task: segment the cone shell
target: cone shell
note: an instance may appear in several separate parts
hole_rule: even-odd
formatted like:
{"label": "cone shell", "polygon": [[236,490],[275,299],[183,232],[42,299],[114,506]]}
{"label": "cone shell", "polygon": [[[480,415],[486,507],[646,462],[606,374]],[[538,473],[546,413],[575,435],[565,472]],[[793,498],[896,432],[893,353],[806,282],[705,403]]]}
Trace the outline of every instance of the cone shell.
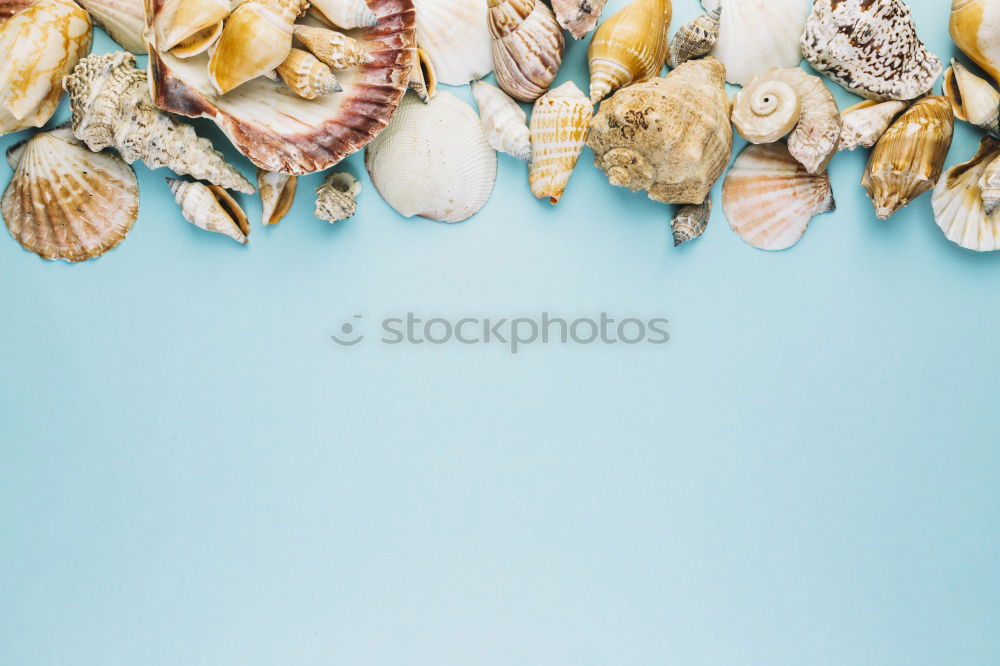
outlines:
{"label": "cone shell", "polygon": [[978,183],[986,213],[991,215],[1000,208],[1000,154],[986,164],[982,175]]}
{"label": "cone shell", "polygon": [[144,0],[79,0],[79,4],[89,12],[94,22],[105,30],[111,38],[125,49],[137,55],[146,55],[146,47],[142,36],[145,25]]}
{"label": "cone shell", "polygon": [[163,0],[161,8],[157,13],[154,20],[150,17],[156,37],[157,44],[165,51],[170,50],[208,29],[213,29],[228,17],[232,9],[230,0]]}
{"label": "cone shell", "polygon": [[987,81],[973,74],[953,58],[950,68],[946,71],[944,79],[944,92],[950,101],[956,118],[980,127],[995,135],[1000,133],[1000,93]]}
{"label": "cone shell", "polygon": [[342,33],[331,30],[302,25],[296,25],[294,29],[294,36],[317,58],[332,69],[349,69],[374,61],[373,57],[368,53],[360,42]]}
{"label": "cone shell", "polygon": [[351,218],[355,214],[357,203],[356,199],[361,190],[361,183],[348,172],[336,172],[330,174],[321,186],[316,190],[317,198],[315,208],[315,217],[333,223]]}
{"label": "cone shell", "polygon": [[259,169],[257,173],[258,189],[262,204],[262,225],[276,225],[289,211],[293,203],[297,185],[297,177],[279,173],[269,172]]}
{"label": "cone shell", "polygon": [[0,212],[14,238],[26,249],[44,258],[79,262],[100,256],[120,243],[133,226],[139,210],[138,188],[136,178],[130,167],[115,154],[92,152],[75,139],[67,127],[36,135],[19,148],[12,178],[0,202]]}
{"label": "cone shell", "polygon": [[586,97],[572,82],[568,81],[539,98],[533,108],[530,125],[530,137],[532,149],[532,158],[529,167],[529,180],[532,193],[539,198],[549,198],[551,204],[556,204],[561,199],[584,146],[594,109]]}
{"label": "cone shell", "polygon": [[472,91],[477,104],[484,133],[491,146],[495,149],[525,161],[531,161],[531,151],[530,134],[527,124],[527,118],[523,109],[501,90],[484,81],[477,81],[472,83]]}
{"label": "cone shell", "polygon": [[489,0],[488,23],[492,37],[491,49],[497,85],[515,99],[524,102],[532,102],[547,90],[555,78],[561,64],[564,42],[562,31],[550,9],[540,0]]}
{"label": "cone shell", "polygon": [[989,214],[985,210],[978,183],[989,165],[1000,157],[1000,142],[989,136],[982,140],[979,151],[971,161],[954,167],[945,173],[936,186],[932,198],[935,220],[948,239],[964,248],[981,252],[1000,250],[1000,208]]}
{"label": "cone shell", "polygon": [[672,10],[671,0],[635,0],[598,26],[587,51],[590,71],[590,99],[594,105],[612,92],[629,84],[642,82],[657,76],[664,65],[668,50],[668,36]]}
{"label": "cone shell", "polygon": [[312,10],[328,23],[343,29],[367,28],[375,26],[378,21],[377,17],[364,0],[311,0]]}
{"label": "cone shell", "polygon": [[366,149],[365,162],[373,184],[386,202],[404,217],[418,216],[442,222],[460,222],[472,216],[488,201],[496,178],[496,154],[485,138],[478,118],[469,106],[450,93],[441,91],[425,105],[416,95],[406,95],[388,127],[373,140]]}
{"label": "cone shell", "polygon": [[416,11],[417,42],[427,54],[441,83],[449,85],[466,85],[469,81],[479,79],[492,72],[491,38],[487,23],[488,4],[483,0],[412,0]]}
{"label": "cone shell", "polygon": [[727,81],[734,84],[744,85],[755,75],[773,68],[792,68],[797,66],[801,59],[799,42],[809,10],[808,2],[800,0],[722,0],[721,3],[706,4],[705,9],[709,11],[717,7],[722,7],[718,38],[710,53],[725,65]]}
{"label": "cone shell", "polygon": [[761,250],[776,251],[787,249],[799,241],[814,216],[836,210],[829,178],[826,172],[811,174],[790,153],[785,144],[779,142],[765,145],[749,145],[734,162],[726,177],[723,187],[723,205],[726,216],[733,230],[748,244]]}
{"label": "cone shell", "polygon": [[552,7],[560,26],[570,32],[574,39],[580,40],[594,29],[605,5],[607,0],[552,0]]}
{"label": "cone shell", "polygon": [[42,127],[56,111],[62,92],[60,85],[63,78],[91,48],[91,24],[89,14],[70,0],[38,0],[0,24],[0,92],[0,135],[31,127]]}
{"label": "cone shell", "polygon": [[707,55],[712,49],[718,39],[722,7],[720,6],[709,12],[701,15],[681,26],[675,34],[670,43],[669,52],[669,64],[675,68],[689,60]]}
{"label": "cone shell", "polygon": [[934,186],[941,174],[952,139],[954,122],[950,104],[945,97],[930,96],[922,99],[907,110],[883,135],[872,152],[861,184],[867,191],[874,204],[877,217],[884,220]]}
{"label": "cone shell", "polygon": [[244,245],[249,242],[250,226],[247,217],[237,202],[223,189],[214,185],[208,185],[198,182],[189,182],[168,178],[166,180],[176,202],[180,206],[183,217],[192,224],[204,230],[225,235]]}
{"label": "cone shell", "polygon": [[417,47],[416,52],[416,58],[409,77],[408,86],[422,101],[426,102],[436,94],[437,84],[437,80],[435,71],[425,51]]}
{"label": "cone shell", "polygon": [[291,53],[294,19],[305,10],[308,3],[304,0],[251,0],[238,6],[228,18],[209,61],[209,74],[214,87],[223,95],[244,83],[274,70],[282,64]]}
{"label": "cone shell", "polygon": [[633,191],[646,190],[650,198],[663,203],[701,204],[728,163],[732,147],[732,134],[722,66],[714,57],[688,61],[665,76],[623,89],[602,103],[592,122],[588,143],[595,153],[595,164],[605,172],[613,185],[626,187]]}
{"label": "cone shell", "polygon": [[707,227],[712,208],[711,198],[707,198],[702,204],[682,206],[677,212],[671,222],[672,233],[675,247],[701,236]]}
{"label": "cone shell", "polygon": [[841,114],[842,128],[838,150],[847,150],[852,151],[859,146],[871,148],[885,132],[897,116],[909,105],[905,102],[901,101],[874,102],[869,99],[845,110]]}
{"label": "cone shell", "polygon": [[990,75],[1000,85],[1000,4],[993,0],[953,0],[950,22],[950,33],[958,48]]}
{"label": "cone shell", "polygon": [[284,62],[278,66],[277,71],[282,80],[297,94],[306,99],[313,99],[321,95],[332,94],[343,90],[330,68],[310,53],[301,49],[293,48]]}

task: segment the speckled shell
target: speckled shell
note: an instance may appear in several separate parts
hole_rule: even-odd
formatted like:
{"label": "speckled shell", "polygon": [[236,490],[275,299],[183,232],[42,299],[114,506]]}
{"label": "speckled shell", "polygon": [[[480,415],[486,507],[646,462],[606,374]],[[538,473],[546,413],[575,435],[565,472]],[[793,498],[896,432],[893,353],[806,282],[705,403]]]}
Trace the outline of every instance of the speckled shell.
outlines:
{"label": "speckled shell", "polygon": [[60,85],[62,79],[91,48],[91,22],[88,14],[70,0],[39,0],[0,24],[0,129],[0,135],[31,127],[42,127],[56,110],[62,93]]}
{"label": "speckled shell", "polygon": [[311,0],[312,9],[326,22],[343,29],[368,28],[375,26],[379,19],[364,0]]}
{"label": "speckled shell", "polygon": [[612,184],[634,190],[646,190],[650,198],[663,203],[701,204],[729,162],[732,145],[732,130],[729,119],[729,104],[724,85],[724,68],[716,59],[709,57],[687,62],[666,76],[620,90],[602,104],[592,122],[588,143],[595,153],[595,164],[605,172]]}
{"label": "speckled shell", "polygon": [[145,24],[144,0],[79,0],[79,4],[89,12],[95,23],[104,29],[112,39],[128,51],[138,55],[146,55],[146,47],[142,36]]}
{"label": "speckled shell", "polygon": [[533,108],[530,124],[532,158],[529,168],[529,181],[532,193],[539,198],[548,198],[551,204],[557,204],[563,195],[584,146],[593,112],[593,108],[588,99],[572,82],[569,81],[548,92],[537,100]]}
{"label": "speckled shell", "polygon": [[950,33],[956,45],[970,58],[991,75],[996,82],[1000,85],[1000,4],[994,0],[954,0],[950,20]]}
{"label": "speckled shell", "polygon": [[861,183],[868,193],[875,207],[877,218],[884,220],[934,186],[941,174],[952,139],[954,122],[950,104],[945,97],[930,96],[920,100],[899,117],[879,140],[871,155]]}
{"label": "speckled shell", "polygon": [[361,190],[361,183],[348,172],[334,172],[329,175],[324,182],[316,191],[315,217],[333,223],[351,218],[355,214],[357,205],[357,197]]}
{"label": "speckled shell", "polygon": [[588,51],[590,75],[590,98],[592,103],[596,104],[613,91],[633,83],[642,82],[658,75],[663,67],[668,53],[668,36],[672,10],[671,0],[633,0],[630,4],[613,15],[599,26],[592,39]]}
{"label": "speckled shell", "polygon": [[718,39],[722,9],[721,5],[710,12],[705,13],[684,24],[678,29],[670,43],[669,52],[669,65],[675,68],[688,60],[704,56],[710,52]]}
{"label": "speckled shell", "polygon": [[719,6],[722,10],[718,37],[710,54],[722,62],[726,69],[726,78],[730,83],[744,85],[755,75],[773,68],[795,68],[801,59],[799,43],[809,9],[808,0],[722,0],[721,3],[705,4],[707,12]]}
{"label": "speckled shell", "polygon": [[943,69],[940,59],[928,50],[919,38],[908,6],[901,0],[815,0],[801,41],[802,53],[814,68],[852,92],[875,101],[914,99],[930,91]]}
{"label": "speckled shell", "polygon": [[385,201],[404,217],[418,216],[442,222],[458,222],[469,218],[481,209],[489,199],[496,177],[497,162],[496,153],[489,145],[483,133],[478,117],[470,107],[450,93],[441,91],[425,105],[413,94],[406,95],[388,127],[369,144],[366,150],[365,163],[373,184]]}
{"label": "speckled shell", "polygon": [[833,211],[836,207],[829,178],[826,172],[811,174],[789,153],[785,144],[779,142],[765,145],[750,145],[740,154],[727,174],[723,187],[723,207],[731,228],[748,244],[761,250],[776,251],[787,249],[799,241],[814,216]]}
{"label": "speckled shell", "polygon": [[258,169],[257,173],[258,189],[262,204],[262,226],[278,224],[291,208],[297,187],[297,177]]}
{"label": "speckled shell", "polygon": [[573,38],[579,40],[594,29],[605,5],[607,0],[552,0],[552,7],[560,26],[569,31]]}
{"label": "speckled shell", "polygon": [[138,215],[139,201],[136,177],[129,166],[117,156],[106,152],[94,153],[77,141],[67,127],[36,135],[7,155],[15,172],[0,202],[0,212],[13,237],[26,249],[44,258],[78,262],[98,257],[119,244],[132,227]]}
{"label": "speckled shell", "polygon": [[950,101],[956,118],[978,126],[995,135],[1000,133],[1000,93],[987,81],[973,74],[953,58],[950,68],[945,72],[944,83],[944,93]]}
{"label": "speckled shell", "polygon": [[871,148],[885,132],[897,116],[908,106],[907,102],[893,100],[879,103],[871,100],[867,100],[844,110],[841,114],[842,127],[838,150],[847,150],[852,151],[860,146]]}
{"label": "speckled shell", "polygon": [[525,161],[531,161],[531,151],[530,134],[527,125],[527,117],[523,109],[501,90],[484,81],[477,81],[472,83],[472,91],[477,104],[484,133],[491,146],[495,149]]}
{"label": "speckled shell", "polygon": [[710,218],[712,207],[712,201],[710,197],[701,204],[693,204],[681,206],[671,221],[672,234],[675,247],[701,236],[706,229]]}
{"label": "speckled shell", "polygon": [[488,6],[486,0],[412,0],[416,10],[417,41],[432,63],[439,81],[448,85],[466,85],[469,81],[479,79],[492,72],[491,38],[487,23]]}
{"label": "speckled shell", "polygon": [[564,42],[562,31],[550,9],[540,0],[489,0],[488,25],[492,36],[491,49],[497,85],[514,98],[523,102],[532,102],[547,90],[555,78],[561,65]]}
{"label": "speckled shell", "polygon": [[990,136],[982,140],[979,151],[971,161],[956,166],[946,172],[935,187],[932,199],[935,220],[948,239],[964,248],[981,252],[1000,250],[1000,209],[996,209],[990,214],[985,210],[978,184],[987,167],[1000,157],[1000,142]]}
{"label": "speckled shell", "polygon": [[1000,208],[1000,154],[986,164],[983,172],[978,184],[986,213],[991,215]]}
{"label": "speckled shell", "polygon": [[237,202],[223,188],[198,182],[190,182],[167,178],[166,181],[176,202],[180,206],[183,217],[192,224],[206,231],[223,234],[244,245],[249,242],[250,226],[247,217]]}
{"label": "speckled shell", "polygon": [[296,48],[292,48],[287,58],[277,67],[277,73],[286,84],[297,94],[306,99],[313,99],[319,96],[340,92],[344,90],[330,68],[309,52]]}
{"label": "speckled shell", "polygon": [[293,40],[294,20],[304,12],[308,4],[306,0],[250,0],[239,5],[226,20],[222,33],[215,45],[209,60],[209,79],[220,94],[224,94],[253,79],[273,71],[287,59],[291,51]]}
{"label": "speckled shell", "polygon": [[336,31],[304,25],[296,25],[294,29],[294,36],[314,55],[323,63],[334,69],[348,69],[372,62],[373,58],[358,41],[342,33]]}

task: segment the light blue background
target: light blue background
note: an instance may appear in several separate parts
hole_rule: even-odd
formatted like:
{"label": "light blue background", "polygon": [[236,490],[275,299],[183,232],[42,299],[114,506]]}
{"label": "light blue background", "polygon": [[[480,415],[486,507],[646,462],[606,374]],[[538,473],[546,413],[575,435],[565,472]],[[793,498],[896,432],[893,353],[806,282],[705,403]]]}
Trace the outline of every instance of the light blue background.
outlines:
{"label": "light blue background", "polygon": [[[97,261],[77,266],[42,261],[0,233],[0,665],[191,666],[614,665],[983,665],[1000,663],[998,380],[1000,257],[975,255],[949,243],[933,223],[929,195],[880,224],[859,185],[864,153],[838,155],[831,170],[839,210],[818,218],[793,250],[775,255],[752,250],[730,230],[718,205],[706,236],[676,251],[671,245],[668,208],[609,185],[587,152],[558,207],[531,198],[523,164],[503,156],[493,199],[476,219],[452,226],[399,218],[378,198],[357,154],[345,163],[365,184],[357,217],[332,227],[311,217],[317,175],[302,179],[294,211],[277,228],[261,229],[256,197],[242,198],[255,224],[248,249],[183,222],[159,173],[138,166],[142,215],[124,245]],[[335,346],[327,337],[356,312],[373,321],[412,310],[427,316],[631,315],[669,317],[672,341],[664,346],[533,346],[513,357],[503,346]],[[947,2],[912,2],[923,36],[942,58],[951,57]],[[586,86],[585,43],[573,43],[561,76]],[[972,156],[979,132],[960,123],[949,165]],[[697,13],[695,0],[679,0],[673,27]],[[228,151],[249,177],[250,164]],[[112,48],[101,33],[94,50]],[[25,133],[0,140],[3,150]]]}

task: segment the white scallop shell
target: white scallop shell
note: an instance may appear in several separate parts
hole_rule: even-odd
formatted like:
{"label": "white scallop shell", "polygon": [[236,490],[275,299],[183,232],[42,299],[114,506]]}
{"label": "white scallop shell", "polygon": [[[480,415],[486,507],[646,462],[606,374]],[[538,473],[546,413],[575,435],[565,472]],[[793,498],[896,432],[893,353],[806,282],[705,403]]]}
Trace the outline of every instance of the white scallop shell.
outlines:
{"label": "white scallop shell", "polygon": [[111,38],[125,49],[137,55],[142,55],[148,53],[142,36],[145,26],[145,19],[144,0],[79,0],[79,4],[90,13],[95,22],[106,31]]}
{"label": "white scallop shell", "polygon": [[489,198],[495,182],[497,165],[496,153],[488,143],[476,114],[469,106],[450,93],[441,91],[425,104],[414,94],[407,92],[388,127],[373,139],[366,148],[365,163],[375,187],[386,202],[404,217],[418,216],[442,222],[457,222],[467,219],[479,211]]}
{"label": "white scallop shell", "polygon": [[530,133],[527,124],[527,117],[523,109],[502,90],[484,81],[477,81],[472,84],[472,91],[478,107],[484,132],[489,143],[495,149],[525,161],[530,161],[531,157]]}
{"label": "white scallop shell", "polygon": [[1000,155],[1000,142],[987,136],[982,141],[979,151],[971,161],[954,167],[942,176],[935,187],[932,199],[935,221],[949,240],[964,248],[981,252],[1000,250],[1000,209],[994,210],[992,214],[986,214],[978,182],[989,165]]}
{"label": "white scallop shell", "polygon": [[810,9],[809,3],[804,0],[725,0],[711,2],[703,2],[706,11],[712,11],[721,5],[722,13],[718,38],[710,54],[725,64],[727,82],[744,85],[755,75],[773,67],[786,68],[796,67],[801,60],[800,41]]}
{"label": "white scallop shell", "polygon": [[416,26],[417,42],[426,53],[434,68],[438,82],[450,85],[463,85],[486,76],[493,70],[490,35],[487,22],[487,4],[485,0],[412,0],[416,10]]}

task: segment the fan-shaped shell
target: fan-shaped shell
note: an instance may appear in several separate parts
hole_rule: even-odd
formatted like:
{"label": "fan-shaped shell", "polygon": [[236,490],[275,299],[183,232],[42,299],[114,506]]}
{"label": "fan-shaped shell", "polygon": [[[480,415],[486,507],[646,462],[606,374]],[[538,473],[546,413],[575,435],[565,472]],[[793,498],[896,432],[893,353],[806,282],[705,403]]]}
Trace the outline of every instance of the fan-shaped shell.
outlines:
{"label": "fan-shaped shell", "polygon": [[871,148],[885,132],[894,120],[907,106],[907,102],[893,100],[879,103],[867,100],[844,110],[841,114],[842,128],[838,150],[848,150],[852,151],[859,146]]}
{"label": "fan-shaped shell", "polygon": [[486,138],[493,148],[525,161],[530,161],[532,152],[526,114],[522,108],[501,90],[484,81],[477,81],[472,83],[472,91],[478,107],[481,121]]}
{"label": "fan-shaped shell", "polygon": [[787,249],[799,241],[814,216],[836,210],[829,178],[826,172],[811,174],[789,153],[785,144],[779,142],[765,145],[749,145],[736,160],[726,176],[723,187],[723,207],[731,227],[745,242],[758,249],[776,251]]}
{"label": "fan-shaped shell", "polygon": [[502,89],[514,98],[523,102],[532,102],[547,90],[557,75],[561,63],[564,44],[562,31],[550,9],[540,0],[489,0],[488,23],[492,37],[491,50],[497,82]]}
{"label": "fan-shaped shell", "polygon": [[986,164],[982,175],[978,183],[986,213],[991,215],[1000,208],[1000,154]]}
{"label": "fan-shaped shell", "polygon": [[953,58],[950,68],[945,72],[944,83],[944,91],[951,103],[956,118],[980,127],[993,134],[1000,134],[1000,93],[987,81],[973,74]]}
{"label": "fan-shaped shell", "polygon": [[79,0],[79,4],[90,13],[95,23],[104,29],[112,39],[125,49],[135,54],[140,55],[146,54],[146,47],[142,36],[145,24],[144,0]]}
{"label": "fan-shaped shell", "polygon": [[250,225],[247,217],[237,202],[222,187],[196,182],[190,182],[167,178],[166,181],[185,219],[193,225],[210,232],[223,234],[244,245],[249,242]]}
{"label": "fan-shaped shell", "polygon": [[463,85],[486,76],[493,70],[491,50],[491,38],[487,23],[488,4],[483,0],[412,0],[416,10],[416,27],[417,41],[428,56],[441,83],[452,85]]}
{"label": "fan-shaped shell", "polygon": [[590,98],[592,103],[596,104],[613,91],[628,85],[645,81],[658,75],[663,67],[668,53],[668,36],[672,10],[671,0],[631,0],[633,1],[601,24],[595,33],[588,49],[588,57],[590,73]]}
{"label": "fan-shaped shell", "polygon": [[718,39],[722,8],[720,6],[709,12],[700,15],[694,19],[684,24],[678,29],[670,43],[669,52],[669,64],[674,68],[691,59],[700,57],[709,53]]}
{"label": "fan-shaped shell", "polygon": [[1000,4],[993,0],[954,0],[950,20],[950,33],[956,45],[970,58],[991,75],[996,82],[1000,85]]}
{"label": "fan-shaped shell", "polygon": [[35,135],[10,158],[15,172],[0,202],[0,212],[13,237],[26,249],[44,258],[78,262],[98,257],[119,244],[132,227],[137,217],[139,205],[137,180],[130,167],[117,154],[92,152],[75,139],[67,127]]}
{"label": "fan-shaped shell", "polygon": [[935,220],[948,239],[964,248],[979,251],[991,251],[1000,250],[1000,208],[988,215],[980,196],[979,181],[988,166],[1000,156],[1000,142],[991,137],[985,137],[978,152],[971,161],[954,167],[945,173],[936,186],[932,198]]}
{"label": "fan-shaped shell", "polygon": [[808,3],[801,0],[722,0],[721,3],[705,4],[705,10],[710,11],[720,6],[722,11],[718,37],[710,53],[725,65],[727,79],[730,83],[744,85],[755,75],[773,68],[795,68],[801,60],[799,41],[809,10]]}
{"label": "fan-shaped shell", "polygon": [[532,158],[529,167],[529,180],[532,192],[536,197],[549,199],[552,204],[558,203],[564,192],[584,146],[593,112],[593,108],[589,101],[571,80],[539,97],[533,108],[530,124]]}
{"label": "fan-shaped shell", "polygon": [[570,32],[574,39],[580,40],[593,30],[602,12],[607,0],[552,0],[552,8],[560,26]]}
{"label": "fan-shaped shell", "polygon": [[365,160],[372,182],[384,200],[404,217],[418,216],[442,222],[460,222],[472,216],[488,201],[495,181],[497,164],[496,153],[489,145],[476,115],[469,106],[450,93],[439,91],[437,95],[424,105],[416,95],[409,94],[405,96],[389,126],[367,146]]}
{"label": "fan-shaped shell", "polygon": [[262,225],[276,225],[288,212],[293,204],[297,185],[297,177],[279,173],[269,172],[259,169],[257,170],[258,190],[262,204]]}

